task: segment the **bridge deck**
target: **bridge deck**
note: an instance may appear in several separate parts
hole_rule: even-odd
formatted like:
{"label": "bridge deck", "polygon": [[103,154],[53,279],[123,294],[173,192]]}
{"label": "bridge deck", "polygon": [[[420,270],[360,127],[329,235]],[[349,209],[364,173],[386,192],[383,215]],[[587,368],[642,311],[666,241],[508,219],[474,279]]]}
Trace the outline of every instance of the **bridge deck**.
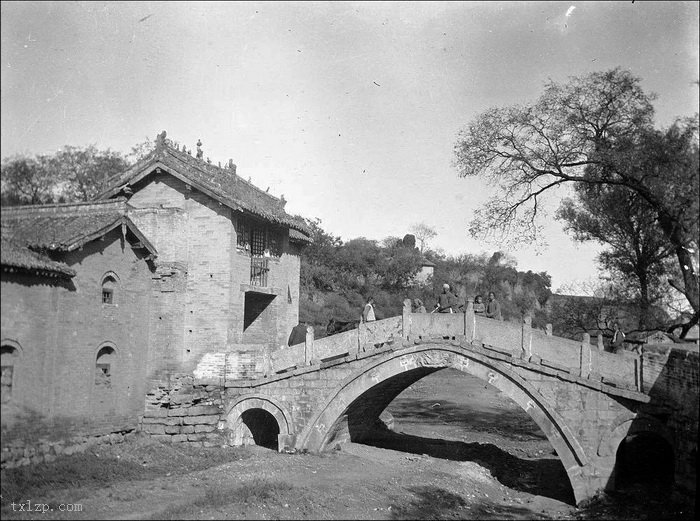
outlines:
{"label": "bridge deck", "polygon": [[400,349],[417,342],[453,340],[464,349],[483,351],[514,365],[536,366],[541,372],[552,371],[567,378],[574,378],[578,381],[616,395],[621,391],[632,391],[635,396],[642,390],[641,382],[642,358],[632,353],[613,354],[603,351],[601,346],[591,345],[588,335],[580,342],[549,335],[531,328],[527,320],[521,325],[476,316],[470,309],[466,313],[448,314],[419,314],[405,311],[403,315],[361,325],[357,329],[317,340],[310,338],[307,342],[273,352],[271,356],[272,374],[300,371],[309,366],[316,366],[349,357],[354,359],[379,353],[382,346],[390,345]]}

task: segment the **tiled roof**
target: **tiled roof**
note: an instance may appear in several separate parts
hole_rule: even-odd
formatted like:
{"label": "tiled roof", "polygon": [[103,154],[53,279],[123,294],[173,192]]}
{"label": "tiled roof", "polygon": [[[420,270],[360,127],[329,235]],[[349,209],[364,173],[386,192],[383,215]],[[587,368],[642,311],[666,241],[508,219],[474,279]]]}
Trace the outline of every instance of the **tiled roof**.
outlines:
{"label": "tiled roof", "polygon": [[76,272],[71,268],[63,263],[54,261],[43,255],[32,251],[27,247],[19,244],[3,236],[1,239],[0,262],[4,270],[11,269],[16,269],[20,271],[27,271],[38,272],[43,275],[56,276],[65,278],[69,278],[75,276]]}
{"label": "tiled roof", "polygon": [[24,246],[37,250],[72,251],[91,241],[101,237],[113,229],[123,224],[130,230],[151,253],[157,253],[152,245],[146,240],[127,216],[128,206],[124,197],[113,200],[72,204],[60,204],[5,207],[1,208],[1,221],[2,237]]}
{"label": "tiled roof", "polygon": [[308,236],[290,227],[289,234],[289,240],[293,242],[311,243],[312,239]]}
{"label": "tiled roof", "polygon": [[246,211],[278,224],[286,225],[310,236],[310,231],[302,217],[287,214],[284,209],[285,201],[262,190],[237,175],[233,168],[222,168],[192,156],[188,153],[173,147],[162,133],[157,139],[155,150],[128,170],[109,179],[105,190],[97,196],[101,200],[117,195],[126,184],[133,185],[159,167],[177,177],[182,178],[193,186],[233,209]]}

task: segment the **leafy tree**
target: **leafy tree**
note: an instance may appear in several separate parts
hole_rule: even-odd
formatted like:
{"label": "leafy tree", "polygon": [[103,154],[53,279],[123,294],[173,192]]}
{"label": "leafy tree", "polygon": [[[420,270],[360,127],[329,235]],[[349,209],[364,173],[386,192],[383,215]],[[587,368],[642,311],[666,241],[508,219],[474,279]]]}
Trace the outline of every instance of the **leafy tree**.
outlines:
{"label": "leafy tree", "polygon": [[38,156],[34,158],[29,158],[21,156],[16,156],[2,160],[1,181],[2,205],[40,204],[53,202],[58,182],[47,167],[48,160],[46,156]]}
{"label": "leafy tree", "polygon": [[85,148],[66,146],[49,159],[48,168],[54,177],[63,181],[62,191],[65,198],[70,201],[91,201],[105,186],[105,182],[108,178],[125,170],[131,165],[120,153],[109,150],[100,151],[93,144]]}
{"label": "leafy tree", "polygon": [[306,219],[306,223],[310,229],[312,242],[304,248],[304,252],[302,256],[300,277],[302,289],[309,291],[314,289],[321,290],[332,290],[337,287],[334,256],[336,248],[343,244],[340,238],[327,233],[321,228],[321,219]]}
{"label": "leafy tree", "polygon": [[416,248],[406,247],[401,239],[390,241],[388,248],[387,246],[377,267],[378,274],[381,278],[383,287],[388,288],[400,289],[408,287],[421,268],[422,256]]}
{"label": "leafy tree", "polygon": [[609,247],[598,256],[598,264],[610,273],[617,282],[631,289],[631,298],[637,301],[640,309],[638,328],[643,329],[660,326],[652,318],[652,306],[660,302],[668,292],[663,280],[675,267],[670,261],[674,251],[656,222],[654,212],[649,209],[647,202],[636,193],[616,185],[596,185],[580,184],[575,187],[578,203],[571,199],[564,200],[557,213],[558,217],[566,222],[565,229],[571,232],[577,241],[597,241]]}
{"label": "leafy tree", "polygon": [[93,144],[85,148],[66,146],[54,154],[31,157],[17,156],[3,160],[2,171],[2,204],[34,204],[56,202],[67,202],[88,201],[95,197],[104,187],[105,181],[111,176],[126,170],[131,165],[120,153],[107,150],[98,150]]}
{"label": "leafy tree", "polygon": [[431,239],[437,236],[436,230],[432,227],[424,223],[417,223],[412,226],[411,230],[415,236],[415,237],[420,243],[420,249],[421,255],[424,251],[424,247],[427,242]]}
{"label": "leafy tree", "polygon": [[499,187],[499,192],[475,216],[469,231],[478,238],[494,231],[523,242],[536,239],[540,231],[537,218],[542,212],[542,197],[566,182],[617,186],[635,193],[645,200],[676,257],[682,279],[668,282],[684,294],[694,313],[690,322],[684,326],[681,337],[697,322],[700,303],[697,266],[698,236],[698,117],[678,121],[664,132],[653,127],[653,95],[645,93],[639,85],[640,80],[626,71],[615,69],[574,78],[562,85],[549,81],[540,99],[529,105],[490,109],[480,115],[461,132],[455,147],[455,164],[461,176],[482,176]]}

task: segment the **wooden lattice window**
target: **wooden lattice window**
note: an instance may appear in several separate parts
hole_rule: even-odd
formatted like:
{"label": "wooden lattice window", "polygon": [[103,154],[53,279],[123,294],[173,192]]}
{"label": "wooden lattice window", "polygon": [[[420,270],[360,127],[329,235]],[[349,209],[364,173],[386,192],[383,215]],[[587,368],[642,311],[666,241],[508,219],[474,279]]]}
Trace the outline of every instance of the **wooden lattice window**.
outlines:
{"label": "wooden lattice window", "polygon": [[236,220],[237,246],[247,250],[246,245],[249,249],[250,239],[250,229],[248,220],[243,215],[239,215]]}
{"label": "wooden lattice window", "polygon": [[280,232],[271,226],[267,226],[264,222],[253,219],[244,215],[238,215],[236,221],[237,246],[255,256],[281,256],[282,251],[281,238]]}
{"label": "wooden lattice window", "polygon": [[266,247],[266,237],[265,228],[256,226],[252,228],[251,237],[251,254],[255,256],[261,256],[264,254]]}

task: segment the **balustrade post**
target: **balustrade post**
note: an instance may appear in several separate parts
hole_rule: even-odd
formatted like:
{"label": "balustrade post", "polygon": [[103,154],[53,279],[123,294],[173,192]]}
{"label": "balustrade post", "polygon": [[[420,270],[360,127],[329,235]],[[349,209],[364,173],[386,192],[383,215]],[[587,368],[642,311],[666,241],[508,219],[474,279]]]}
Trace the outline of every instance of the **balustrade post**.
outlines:
{"label": "balustrade post", "polygon": [[523,319],[522,327],[521,348],[520,358],[526,361],[530,360],[532,356],[532,317],[529,315],[525,315]]}
{"label": "balustrade post", "polygon": [[639,392],[644,392],[643,387],[644,383],[643,376],[643,347],[640,347],[635,360],[635,381],[636,387]]}
{"label": "balustrade post", "polygon": [[407,341],[411,335],[411,327],[412,323],[411,314],[411,299],[404,299],[403,303],[402,316],[402,338]]}
{"label": "balustrade post", "polygon": [[592,371],[592,352],[590,342],[590,336],[588,333],[584,333],[580,348],[580,376],[583,378],[588,378]]}
{"label": "balustrade post", "polygon": [[468,296],[467,301],[467,306],[464,315],[464,334],[467,342],[471,343],[475,337],[475,314],[473,306],[473,298]]}
{"label": "balustrade post", "polygon": [[313,362],[315,357],[314,348],[314,331],[313,327],[309,325],[306,329],[305,350],[305,365],[311,365]]}

